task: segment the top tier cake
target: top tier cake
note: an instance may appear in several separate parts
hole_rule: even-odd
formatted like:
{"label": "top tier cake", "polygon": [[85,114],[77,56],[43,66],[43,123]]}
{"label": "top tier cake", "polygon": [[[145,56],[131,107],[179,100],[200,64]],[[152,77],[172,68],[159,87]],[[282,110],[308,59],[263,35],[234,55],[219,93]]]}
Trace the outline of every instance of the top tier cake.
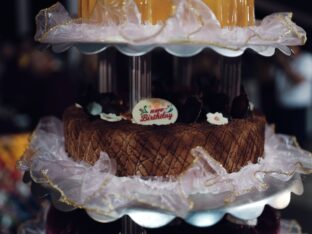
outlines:
{"label": "top tier cake", "polygon": [[[121,8],[125,5],[127,1],[134,1],[137,6],[140,13],[142,22],[146,24],[154,24],[165,21],[175,13],[176,5],[173,0],[103,0],[79,0],[79,16],[84,19],[88,19],[103,20],[103,17],[100,13],[101,9],[106,8]],[[255,21],[254,6],[254,0],[201,0],[209,6],[219,21],[222,27],[229,26],[238,26],[245,27],[254,25]]]}

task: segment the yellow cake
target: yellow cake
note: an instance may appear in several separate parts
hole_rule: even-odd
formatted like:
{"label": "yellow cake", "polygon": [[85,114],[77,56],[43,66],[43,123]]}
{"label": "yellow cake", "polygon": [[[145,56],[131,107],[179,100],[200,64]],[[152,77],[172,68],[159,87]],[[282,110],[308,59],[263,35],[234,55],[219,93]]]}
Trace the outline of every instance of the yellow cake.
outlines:
{"label": "yellow cake", "polygon": [[[134,0],[141,14],[141,19],[143,23],[148,23],[155,24],[158,22],[162,22],[167,20],[173,13],[174,7],[173,0]],[[96,9],[100,4],[96,5],[97,1],[103,5],[108,5],[113,8],[117,7],[122,8],[124,4],[125,0],[79,0],[79,17],[84,19],[88,19],[92,18],[98,21],[102,20],[100,15],[97,11],[101,9]]]}
{"label": "yellow cake", "polygon": [[142,16],[142,22],[147,23],[156,24],[154,23],[166,21],[174,12],[175,7],[173,3],[173,0],[135,0],[135,1]]}
{"label": "yellow cake", "polygon": [[[203,0],[212,10],[216,16],[220,23],[222,27],[229,26],[239,26],[244,27],[254,25],[255,21],[254,6],[254,0]],[[173,0],[134,0],[141,14],[141,19],[143,23],[147,23],[154,24],[165,21],[173,14],[176,7]],[[112,8],[120,8],[120,9],[124,6],[125,0],[79,0],[79,17],[86,19],[92,18],[98,21],[104,20],[102,15],[98,13],[101,7],[97,7],[97,1],[103,5],[107,5]]]}
{"label": "yellow cake", "polygon": [[79,17],[83,18],[84,19],[88,19],[92,14],[97,0],[79,0]]}
{"label": "yellow cake", "polygon": [[254,0],[204,0],[204,1],[212,10],[216,16],[220,23],[222,27],[227,26],[239,26],[243,27],[250,26],[254,25],[255,21],[254,6]]}

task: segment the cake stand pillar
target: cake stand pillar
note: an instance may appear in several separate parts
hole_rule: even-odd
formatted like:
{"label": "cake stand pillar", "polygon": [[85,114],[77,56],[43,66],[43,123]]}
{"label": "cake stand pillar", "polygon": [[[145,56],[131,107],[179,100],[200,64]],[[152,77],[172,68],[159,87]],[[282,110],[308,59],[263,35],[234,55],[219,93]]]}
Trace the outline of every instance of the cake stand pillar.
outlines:
{"label": "cake stand pillar", "polygon": [[122,218],[122,229],[121,234],[146,234],[147,232],[140,226],[134,222],[133,222],[129,216],[126,216]]}
{"label": "cake stand pillar", "polygon": [[[136,56],[130,57],[129,71],[130,75],[130,88],[129,107],[131,112],[135,105],[141,100],[145,98],[150,98],[152,95],[151,79],[152,75],[151,66],[151,56],[149,52],[148,54],[141,56]],[[130,217],[124,216],[122,219],[122,229],[121,234],[146,234],[146,232],[143,228],[132,221]]]}
{"label": "cake stand pillar", "polygon": [[98,77],[99,75],[98,84],[99,93],[103,93],[114,92],[116,91],[116,74],[116,53],[115,49],[111,48],[108,49],[99,54],[99,72]]}
{"label": "cake stand pillar", "polygon": [[130,57],[130,72],[129,70],[130,76],[130,92],[129,103],[130,111],[133,111],[132,110],[137,103],[141,100],[145,98],[149,98],[152,96],[151,83],[152,72],[151,69],[151,56],[149,52],[148,54],[141,56]]}
{"label": "cake stand pillar", "polygon": [[192,80],[192,71],[193,73],[192,64],[192,58],[184,58],[176,57],[176,55],[173,59],[174,67],[173,73],[174,79],[175,84],[182,84],[182,86],[189,87],[190,87]]}
{"label": "cake stand pillar", "polygon": [[241,67],[241,57],[230,58],[228,57],[221,56],[220,59],[220,72],[221,80],[220,82],[221,92],[226,94],[230,97],[230,102],[232,102],[234,98],[240,94],[241,80],[241,74],[242,76]]}

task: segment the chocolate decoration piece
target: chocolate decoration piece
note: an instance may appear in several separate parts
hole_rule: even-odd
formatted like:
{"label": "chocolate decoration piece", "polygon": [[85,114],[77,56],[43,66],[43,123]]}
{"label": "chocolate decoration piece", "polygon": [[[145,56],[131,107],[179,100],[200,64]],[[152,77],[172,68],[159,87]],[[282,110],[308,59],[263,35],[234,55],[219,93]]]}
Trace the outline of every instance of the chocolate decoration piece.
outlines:
{"label": "chocolate decoration piece", "polygon": [[229,98],[226,94],[220,93],[215,93],[213,94],[208,94],[202,99],[204,99],[204,103],[207,105],[209,112],[214,113],[218,112],[223,114],[223,116],[229,116]]}
{"label": "chocolate decoration piece", "polygon": [[96,91],[90,86],[84,93],[77,101],[78,106],[81,106],[88,115],[90,121],[94,121],[94,120],[99,118],[100,114],[104,113],[105,114],[115,114],[119,116],[127,110],[126,106],[124,104],[123,100],[118,96],[112,93],[104,93],[100,94]]}
{"label": "chocolate decoration piece", "polygon": [[83,92],[81,96],[79,96],[76,102],[77,103],[81,106],[85,108],[86,108],[88,104],[94,101],[95,101],[96,98],[98,94],[96,90],[91,86],[88,86]]}
{"label": "chocolate decoration piece", "polygon": [[195,159],[190,150],[201,145],[214,159],[221,163],[228,172],[234,172],[238,170],[249,163],[257,163],[258,158],[262,156],[264,149],[264,139],[265,117],[255,115],[246,119],[235,119],[229,122],[229,124],[220,126],[214,126],[207,123],[197,123],[189,124],[177,123],[166,126],[144,126],[133,124],[128,121],[123,121],[112,123],[98,119],[94,121],[90,121],[87,115],[81,108],[77,108],[73,106],[65,110],[63,118],[64,122],[65,148],[68,153],[74,160],[83,161],[93,164],[98,160],[101,152],[106,152],[113,159],[117,162],[117,176],[178,176],[189,168]]}
{"label": "chocolate decoration piece", "polygon": [[240,119],[247,118],[248,114],[250,111],[250,107],[249,100],[246,93],[245,92],[243,87],[239,96],[235,97],[232,103],[231,113],[231,117],[233,118]]}
{"label": "chocolate decoration piece", "polygon": [[98,94],[98,95],[95,100],[95,101],[101,105],[103,110],[102,112],[107,114],[111,113],[112,114],[120,115],[122,113],[126,110],[126,108],[122,99],[113,93],[104,93],[102,94]]}
{"label": "chocolate decoration piece", "polygon": [[179,111],[180,121],[178,122],[187,123],[196,123],[199,118],[201,114],[203,103],[197,98],[193,96],[187,99],[185,103]]}

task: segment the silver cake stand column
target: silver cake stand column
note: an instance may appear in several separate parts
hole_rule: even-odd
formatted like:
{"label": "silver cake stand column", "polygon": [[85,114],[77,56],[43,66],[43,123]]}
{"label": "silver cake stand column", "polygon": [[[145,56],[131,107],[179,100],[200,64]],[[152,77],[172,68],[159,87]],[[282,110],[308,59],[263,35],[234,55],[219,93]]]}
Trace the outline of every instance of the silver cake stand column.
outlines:
{"label": "silver cake stand column", "polygon": [[116,51],[114,48],[109,48],[100,53],[99,52],[98,69],[98,85],[97,83],[99,93],[103,93],[114,92],[116,91]]}
{"label": "silver cake stand column", "polygon": [[[133,56],[129,58],[129,65],[130,83],[129,87],[130,87],[129,106],[130,112],[138,102],[143,99],[152,97],[152,87],[151,80],[152,76],[151,63],[151,54],[149,53],[142,56]],[[132,220],[129,216],[124,216],[122,219],[122,229],[121,234],[146,234],[146,231],[140,226],[134,222]]]}
{"label": "silver cake stand column", "polygon": [[[151,97],[151,56],[149,52],[148,54],[141,56],[134,56],[130,57],[129,62],[130,91],[129,102],[129,108],[131,112],[135,105],[142,99]],[[112,48],[106,50],[99,54],[99,59],[98,90],[100,93],[115,92],[116,90],[116,51]],[[129,216],[123,216],[122,221],[121,234],[145,234],[146,232],[142,227],[133,222]]]}
{"label": "silver cake stand column", "polygon": [[140,56],[135,56],[128,58],[130,59],[129,63],[130,83],[130,87],[129,108],[131,112],[132,110],[137,103],[141,100],[145,98],[150,98],[152,95],[152,87],[151,80],[152,76],[151,65],[151,53],[147,53],[146,55]]}
{"label": "silver cake stand column", "polygon": [[192,58],[190,57],[178,57],[174,56],[173,61],[173,77],[175,84],[179,84],[183,86],[189,87],[191,85],[193,68],[192,67]]}
{"label": "silver cake stand column", "polygon": [[129,216],[124,216],[122,219],[122,229],[120,234],[147,234],[147,232],[140,226],[133,221],[132,220]]}
{"label": "silver cake stand column", "polygon": [[[148,54],[141,56],[134,56],[130,57],[129,62],[130,91],[129,102],[130,113],[134,107],[141,99],[148,98],[152,97],[151,90],[151,56],[149,52]],[[99,69],[98,90],[100,93],[115,92],[116,90],[116,51],[112,48],[106,50],[99,54]],[[129,216],[123,216],[122,221],[121,234],[145,234],[146,232],[142,227],[133,222]]]}
{"label": "silver cake stand column", "polygon": [[241,78],[242,74],[241,69],[242,63],[241,56],[232,58],[223,56],[220,55],[219,64],[220,62],[220,85],[221,89],[220,91],[228,96],[230,100],[230,102],[232,102],[234,98],[240,94],[241,82]]}

